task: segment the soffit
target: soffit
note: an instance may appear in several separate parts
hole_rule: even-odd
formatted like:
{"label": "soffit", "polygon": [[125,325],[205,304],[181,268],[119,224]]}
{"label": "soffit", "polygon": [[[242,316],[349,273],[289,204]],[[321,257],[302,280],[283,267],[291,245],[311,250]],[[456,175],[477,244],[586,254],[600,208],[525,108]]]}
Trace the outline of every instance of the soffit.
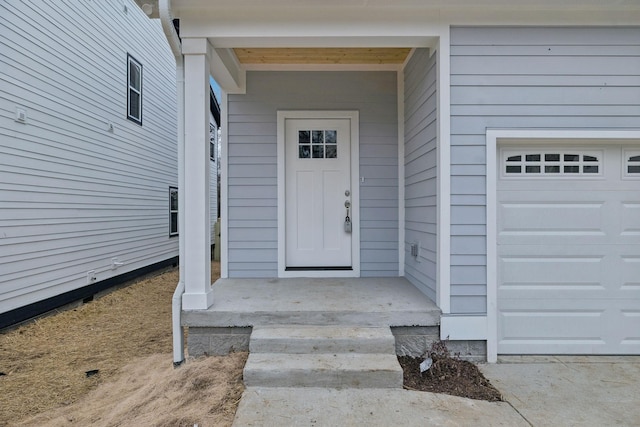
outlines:
{"label": "soffit", "polygon": [[411,48],[235,48],[234,51],[239,62],[244,65],[251,64],[338,64],[342,65],[361,64],[375,64],[379,65],[392,64],[403,64],[410,52]]}

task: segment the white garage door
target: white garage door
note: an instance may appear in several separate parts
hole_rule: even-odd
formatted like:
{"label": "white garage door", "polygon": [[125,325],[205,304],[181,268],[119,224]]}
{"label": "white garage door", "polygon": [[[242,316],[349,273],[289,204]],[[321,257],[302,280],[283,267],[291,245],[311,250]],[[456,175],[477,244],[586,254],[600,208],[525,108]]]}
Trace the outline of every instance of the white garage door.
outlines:
{"label": "white garage door", "polygon": [[640,354],[640,146],[562,147],[549,145],[534,147],[502,147],[498,152],[498,313],[498,352],[502,354]]}

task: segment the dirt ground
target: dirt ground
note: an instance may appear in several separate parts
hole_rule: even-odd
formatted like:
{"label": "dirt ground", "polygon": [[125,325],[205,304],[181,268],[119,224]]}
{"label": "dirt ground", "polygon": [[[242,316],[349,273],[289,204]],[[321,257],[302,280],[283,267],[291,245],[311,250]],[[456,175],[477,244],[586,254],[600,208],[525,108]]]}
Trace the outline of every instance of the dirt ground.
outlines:
{"label": "dirt ground", "polygon": [[478,400],[495,401],[502,401],[501,393],[486,379],[475,364],[449,356],[437,355],[432,355],[432,365],[426,372],[420,373],[420,365],[424,358],[414,358],[406,356],[397,357],[403,369],[403,383],[405,388],[411,390],[441,393]]}
{"label": "dirt ground", "polygon": [[[115,291],[87,304],[46,317],[0,335],[0,426],[17,425],[39,426],[88,425],[104,426],[133,425],[177,425],[230,426],[243,388],[241,377],[247,354],[191,360],[183,368],[173,369],[171,350],[171,298],[178,279],[178,269],[172,269]],[[212,281],[219,277],[219,263],[212,263]]]}
{"label": "dirt ground", "polygon": [[[489,382],[475,364],[461,359],[458,353],[452,354],[449,348],[449,339],[434,341],[422,357],[416,358],[405,356],[399,356],[398,360],[403,370],[403,387],[410,390],[449,394],[455,396],[479,400],[493,401],[502,401],[501,393]],[[428,361],[430,362],[425,368],[424,372],[421,372],[421,364]]]}

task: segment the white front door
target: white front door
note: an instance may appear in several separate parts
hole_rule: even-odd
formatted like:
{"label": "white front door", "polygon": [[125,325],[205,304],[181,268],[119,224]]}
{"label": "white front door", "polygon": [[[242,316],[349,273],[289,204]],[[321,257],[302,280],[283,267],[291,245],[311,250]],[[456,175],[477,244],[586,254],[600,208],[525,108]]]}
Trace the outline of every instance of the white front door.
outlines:
{"label": "white front door", "polygon": [[[285,242],[285,269],[290,270],[350,270],[352,266],[352,233],[345,229],[347,210],[345,203],[352,205],[351,170],[351,120],[347,118],[287,118],[285,122]],[[353,218],[353,209],[348,208],[349,219]]]}

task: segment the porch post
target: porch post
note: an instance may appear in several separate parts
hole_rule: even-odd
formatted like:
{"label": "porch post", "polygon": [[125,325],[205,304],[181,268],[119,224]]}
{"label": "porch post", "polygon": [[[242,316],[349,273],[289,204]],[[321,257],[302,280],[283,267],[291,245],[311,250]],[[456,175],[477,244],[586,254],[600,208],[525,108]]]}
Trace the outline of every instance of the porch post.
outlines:
{"label": "porch post", "polygon": [[185,219],[184,224],[184,246],[185,289],[182,306],[184,310],[207,309],[213,302],[211,283],[211,251],[209,189],[209,79],[210,71],[209,67],[210,47],[207,38],[184,38],[182,42],[185,74],[184,91],[185,106],[184,111],[185,144],[184,165],[185,176],[184,188],[180,190],[180,195],[184,200]]}

